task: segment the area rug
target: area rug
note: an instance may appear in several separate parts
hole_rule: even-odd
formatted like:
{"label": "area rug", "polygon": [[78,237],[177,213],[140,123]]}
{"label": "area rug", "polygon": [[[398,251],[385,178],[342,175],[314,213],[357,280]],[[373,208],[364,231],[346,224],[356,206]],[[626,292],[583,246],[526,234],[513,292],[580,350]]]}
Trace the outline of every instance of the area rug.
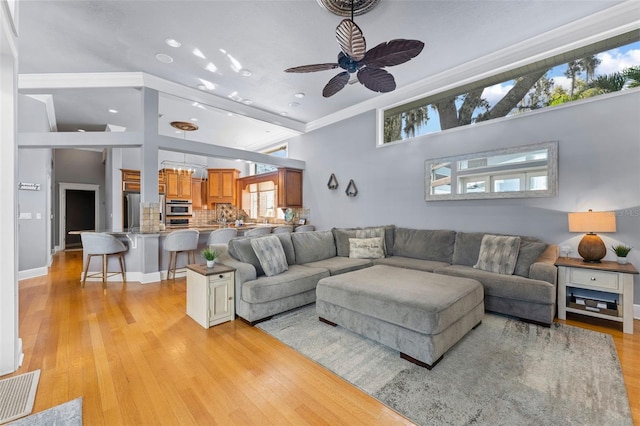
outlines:
{"label": "area rug", "polygon": [[75,399],[67,402],[37,413],[20,419],[6,426],[82,426],[82,418],[82,397]]}
{"label": "area rug", "polygon": [[459,425],[480,424],[505,425],[632,425],[629,403],[615,346],[610,335],[560,324],[547,328],[496,315],[486,314],[481,325],[467,335],[444,355],[443,360],[431,371],[401,359],[398,352],[340,327],[332,327],[319,321],[313,304],[278,316],[257,326],[310,359],[324,366],[414,422],[423,425]]}
{"label": "area rug", "polygon": [[36,370],[31,372],[0,380],[0,424],[28,415],[32,411],[40,375],[40,370]]}

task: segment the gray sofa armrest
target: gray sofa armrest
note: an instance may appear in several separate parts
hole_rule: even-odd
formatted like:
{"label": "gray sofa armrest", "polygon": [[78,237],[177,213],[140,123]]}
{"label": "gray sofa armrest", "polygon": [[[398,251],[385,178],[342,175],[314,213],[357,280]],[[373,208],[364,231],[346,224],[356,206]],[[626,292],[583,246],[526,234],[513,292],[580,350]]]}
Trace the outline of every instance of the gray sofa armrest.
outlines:
{"label": "gray sofa armrest", "polygon": [[559,252],[559,247],[556,245],[549,245],[545,251],[540,256],[530,267],[529,272],[529,278],[548,282],[555,285],[557,284],[557,268],[555,265]]}
{"label": "gray sofa armrest", "polygon": [[242,297],[242,287],[245,282],[255,280],[257,277],[256,269],[252,264],[241,262],[231,257],[226,251],[218,257],[217,261],[231,267],[236,268],[235,277],[235,288],[234,295],[235,297],[236,313],[238,308],[238,304]]}

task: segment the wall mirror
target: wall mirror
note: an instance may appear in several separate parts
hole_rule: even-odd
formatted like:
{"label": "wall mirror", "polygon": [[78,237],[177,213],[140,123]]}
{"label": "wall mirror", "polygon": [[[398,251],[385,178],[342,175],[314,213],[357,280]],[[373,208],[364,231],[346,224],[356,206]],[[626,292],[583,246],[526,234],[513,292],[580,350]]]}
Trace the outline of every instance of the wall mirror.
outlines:
{"label": "wall mirror", "polygon": [[535,144],[450,157],[425,160],[425,197],[426,201],[449,200],[542,197],[552,197],[557,195],[558,141]]}

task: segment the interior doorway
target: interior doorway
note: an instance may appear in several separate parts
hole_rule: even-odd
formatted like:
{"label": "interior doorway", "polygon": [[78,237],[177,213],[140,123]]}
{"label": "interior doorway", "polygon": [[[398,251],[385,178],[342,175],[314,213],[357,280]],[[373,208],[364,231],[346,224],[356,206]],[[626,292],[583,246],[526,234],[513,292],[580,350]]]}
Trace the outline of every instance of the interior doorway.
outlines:
{"label": "interior doorway", "polygon": [[98,213],[99,193],[99,185],[83,184],[76,184],[60,183],[59,211],[59,223],[60,227],[59,240],[59,245],[61,250],[82,248],[81,243],[80,235],[68,234],[72,231],[95,230],[99,229],[99,217]]}

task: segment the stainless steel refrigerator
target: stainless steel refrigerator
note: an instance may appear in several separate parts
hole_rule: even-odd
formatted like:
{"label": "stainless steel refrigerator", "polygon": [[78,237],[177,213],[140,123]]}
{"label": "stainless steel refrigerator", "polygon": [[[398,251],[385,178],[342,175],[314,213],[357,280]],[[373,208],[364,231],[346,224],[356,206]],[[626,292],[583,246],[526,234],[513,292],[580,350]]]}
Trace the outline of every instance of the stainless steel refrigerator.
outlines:
{"label": "stainless steel refrigerator", "polygon": [[[124,209],[126,213],[123,226],[125,230],[131,231],[140,229],[140,207],[141,199],[139,193],[127,193],[125,196],[125,207]],[[160,212],[160,218],[159,216],[160,223],[164,223],[165,215],[165,194],[159,194]]]}

